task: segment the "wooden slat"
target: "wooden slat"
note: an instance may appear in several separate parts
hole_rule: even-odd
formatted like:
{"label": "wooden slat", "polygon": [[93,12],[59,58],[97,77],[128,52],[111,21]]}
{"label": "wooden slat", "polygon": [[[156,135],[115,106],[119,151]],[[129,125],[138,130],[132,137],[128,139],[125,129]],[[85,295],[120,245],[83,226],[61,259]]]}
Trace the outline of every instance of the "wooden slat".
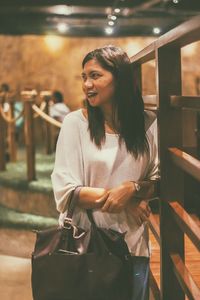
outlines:
{"label": "wooden slat", "polygon": [[165,46],[174,45],[178,45],[182,47],[188,44],[198,41],[200,38],[200,15],[198,15],[190,20],[181,24],[160,37],[155,43],[157,48],[159,48]]}
{"label": "wooden slat", "polygon": [[157,96],[155,95],[145,95],[144,97],[143,95],[144,106],[146,110],[156,111],[158,110],[157,103]]}
{"label": "wooden slat", "polygon": [[152,43],[136,54],[130,58],[131,62],[131,63],[136,64],[142,64],[154,59],[155,57],[155,44],[154,42]]}
{"label": "wooden slat", "polygon": [[149,227],[153,234],[155,238],[159,245],[160,243],[160,231],[159,226],[153,215],[151,214],[149,218]]}
{"label": "wooden slat", "polygon": [[154,300],[161,300],[160,290],[155,279],[151,270],[150,269],[150,274],[149,278],[150,288],[154,298]]}
{"label": "wooden slat", "polygon": [[144,97],[143,95],[143,100],[145,104],[150,104],[148,105],[152,104],[150,105],[156,105],[157,103],[157,96],[155,95],[145,95]]}
{"label": "wooden slat", "polygon": [[200,298],[200,290],[199,288],[193,279],[193,278],[185,266],[181,258],[178,254],[170,254],[171,259],[173,263],[175,273],[178,279],[181,286],[186,294],[189,298],[191,300],[199,300]]}
{"label": "wooden slat", "polygon": [[200,181],[200,161],[195,158],[192,156],[184,152],[179,149],[175,148],[168,148],[169,151],[171,156],[172,161],[180,168],[184,171],[189,174],[195,178],[199,181]]}
{"label": "wooden slat", "polygon": [[200,252],[200,228],[196,223],[184,209],[178,202],[169,202],[170,207],[171,205],[172,211],[177,222],[181,228],[187,235],[193,243],[197,248]]}
{"label": "wooden slat", "polygon": [[195,109],[200,109],[200,97],[192,96],[176,96],[174,95],[170,97],[170,103],[172,107],[188,108]]}
{"label": "wooden slat", "polygon": [[144,106],[145,110],[154,111],[156,113],[158,110],[157,106],[149,104],[145,104]]}

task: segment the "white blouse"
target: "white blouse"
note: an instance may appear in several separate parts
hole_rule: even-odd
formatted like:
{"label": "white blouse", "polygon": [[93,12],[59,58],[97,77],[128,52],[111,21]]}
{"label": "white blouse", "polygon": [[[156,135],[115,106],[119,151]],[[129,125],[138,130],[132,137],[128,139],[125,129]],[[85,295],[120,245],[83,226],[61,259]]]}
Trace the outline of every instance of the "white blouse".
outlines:
{"label": "white blouse", "polygon": [[[65,118],[61,128],[57,144],[55,163],[54,169],[51,176],[57,209],[60,213],[59,221],[61,225],[66,215],[66,208],[70,193],[77,185],[101,188],[112,188],[119,185],[125,181],[139,181],[143,180],[156,179],[158,175],[158,160],[157,137],[157,123],[155,117],[153,116],[154,121],[147,130],[147,136],[149,144],[149,154],[141,155],[136,159],[127,151],[124,142],[119,147],[119,138],[117,134],[106,133],[106,139],[100,150],[91,140],[88,125],[88,121],[83,114],[82,109],[69,113]],[[145,224],[139,227],[136,223],[132,215],[124,211],[116,214],[104,212],[100,210],[93,210],[93,216],[97,226],[109,228],[122,232],[126,232],[125,239],[131,253],[135,255],[148,256],[149,252],[147,245],[147,238]],[[76,207],[73,217],[73,222],[83,228],[88,229],[90,225],[84,209]],[[152,115],[146,113],[146,119],[147,123],[151,123]]]}

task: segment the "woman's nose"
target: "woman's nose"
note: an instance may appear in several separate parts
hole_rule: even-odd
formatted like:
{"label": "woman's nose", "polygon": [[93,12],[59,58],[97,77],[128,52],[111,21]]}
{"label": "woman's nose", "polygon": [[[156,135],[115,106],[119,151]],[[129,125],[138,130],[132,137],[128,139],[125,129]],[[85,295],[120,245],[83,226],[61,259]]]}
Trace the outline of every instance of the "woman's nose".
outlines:
{"label": "woman's nose", "polygon": [[86,88],[89,88],[93,86],[93,82],[92,79],[89,78],[85,80],[84,83],[83,83]]}

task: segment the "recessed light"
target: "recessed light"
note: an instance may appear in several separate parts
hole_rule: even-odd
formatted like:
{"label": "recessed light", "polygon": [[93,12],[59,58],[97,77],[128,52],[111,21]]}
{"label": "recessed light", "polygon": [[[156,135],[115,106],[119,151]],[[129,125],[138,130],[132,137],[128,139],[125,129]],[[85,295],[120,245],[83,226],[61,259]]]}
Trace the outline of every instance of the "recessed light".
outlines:
{"label": "recessed light", "polygon": [[57,26],[58,31],[61,33],[65,33],[68,29],[68,25],[65,23],[58,23]]}
{"label": "recessed light", "polygon": [[120,11],[120,8],[115,8],[114,11],[116,13],[120,13],[121,9]]}
{"label": "recessed light", "polygon": [[105,33],[109,35],[113,33],[113,28],[109,27],[106,27],[105,29]]}
{"label": "recessed light", "polygon": [[158,27],[154,27],[153,30],[154,35],[155,34],[159,34],[161,31],[162,30]]}
{"label": "recessed light", "polygon": [[118,18],[114,15],[113,15],[109,18],[114,21]]}
{"label": "recessed light", "polygon": [[108,24],[110,26],[114,26],[115,22],[114,24],[114,21],[109,21]]}

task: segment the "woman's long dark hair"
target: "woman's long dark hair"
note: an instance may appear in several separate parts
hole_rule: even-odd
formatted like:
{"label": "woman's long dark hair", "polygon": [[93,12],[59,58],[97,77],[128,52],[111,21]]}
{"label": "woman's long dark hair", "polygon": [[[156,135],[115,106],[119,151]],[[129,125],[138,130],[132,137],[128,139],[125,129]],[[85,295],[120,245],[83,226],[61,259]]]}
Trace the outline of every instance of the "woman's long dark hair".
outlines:
{"label": "woman's long dark hair", "polygon": [[[128,55],[120,48],[113,46],[106,46],[95,50],[88,53],[83,60],[82,67],[90,60],[94,59],[105,69],[113,74],[115,81],[115,94],[113,98],[113,114],[112,119],[115,129],[119,135],[120,141],[124,141],[128,152],[132,153],[137,158],[139,154],[144,154],[145,151],[148,151],[148,144],[145,131],[144,108],[143,100],[138,89],[136,87],[133,76],[133,72]],[[99,107],[92,107],[86,99],[90,134],[91,139],[100,149],[103,142],[105,142],[105,136],[104,115]]]}

